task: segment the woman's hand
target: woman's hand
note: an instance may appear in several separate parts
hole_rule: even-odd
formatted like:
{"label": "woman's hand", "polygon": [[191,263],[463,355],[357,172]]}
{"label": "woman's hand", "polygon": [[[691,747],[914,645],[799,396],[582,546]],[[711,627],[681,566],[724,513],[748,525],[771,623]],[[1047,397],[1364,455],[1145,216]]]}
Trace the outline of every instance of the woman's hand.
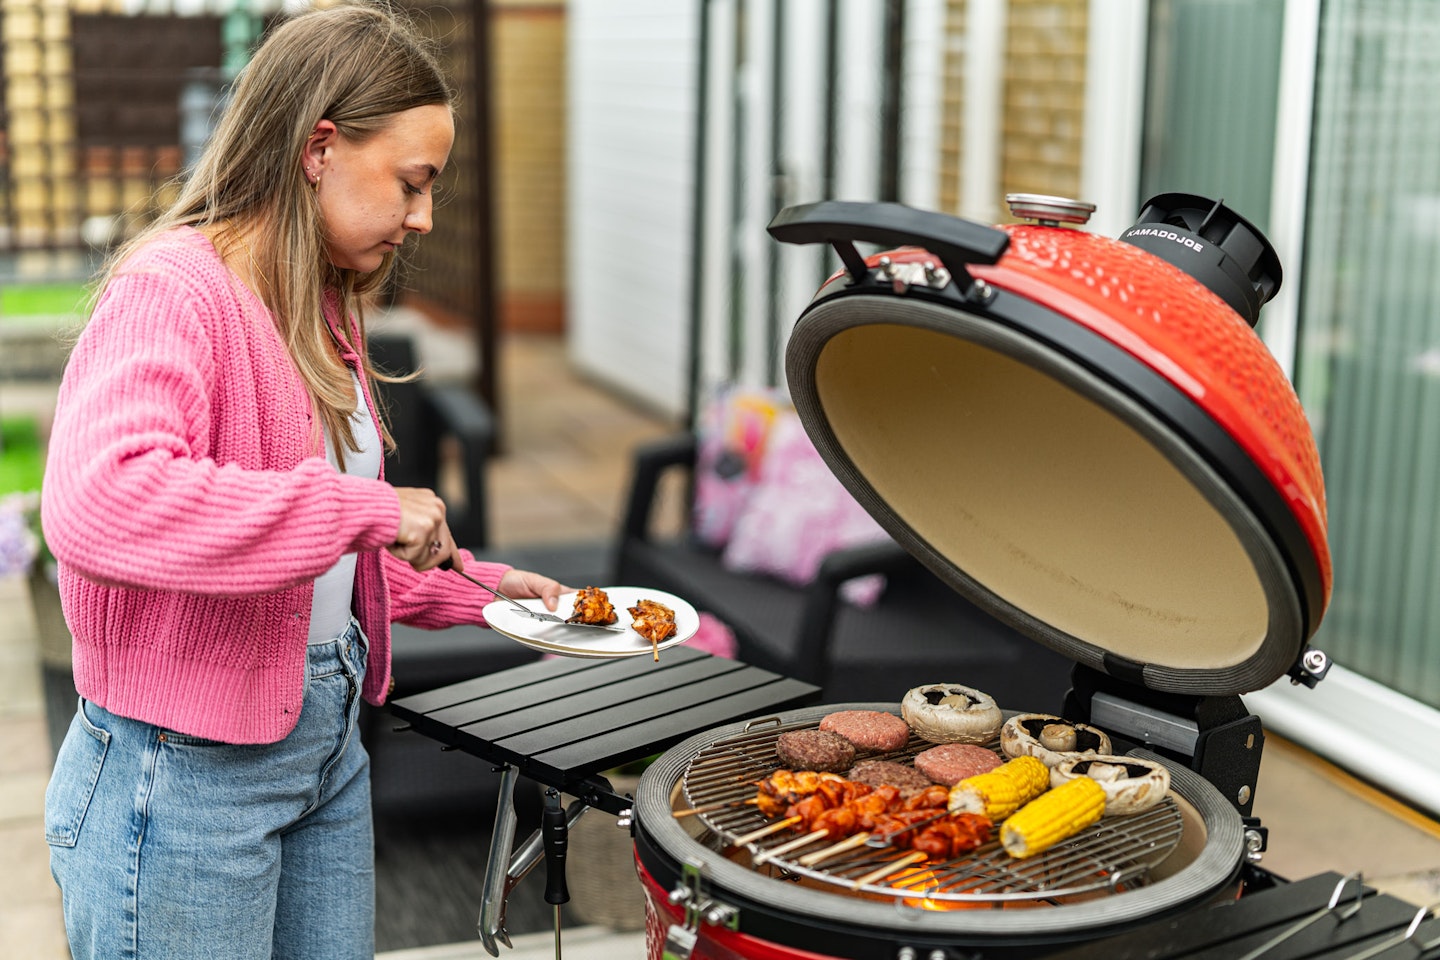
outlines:
{"label": "woman's hand", "polygon": [[534,572],[516,569],[508,570],[497,585],[501,591],[514,598],[540,598],[547,609],[553,612],[557,607],[559,595],[572,589],[562,585],[558,581]]}
{"label": "woman's hand", "polygon": [[453,557],[457,567],[461,565],[455,544],[445,519],[446,508],[442,499],[431,490],[422,488],[394,487],[400,503],[401,519],[395,542],[385,548],[418,571],[428,570]]}

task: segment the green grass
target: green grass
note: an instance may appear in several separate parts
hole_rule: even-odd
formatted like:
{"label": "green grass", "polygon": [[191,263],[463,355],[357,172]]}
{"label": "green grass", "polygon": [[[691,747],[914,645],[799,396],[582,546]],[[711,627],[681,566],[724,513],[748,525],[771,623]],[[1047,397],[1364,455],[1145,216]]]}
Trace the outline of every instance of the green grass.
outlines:
{"label": "green grass", "polygon": [[61,315],[81,315],[85,312],[89,291],[83,283],[37,283],[33,284],[9,284],[0,290],[0,317],[52,316]]}
{"label": "green grass", "polygon": [[44,461],[36,422],[31,418],[15,417],[0,419],[0,468],[0,495],[15,492],[39,490],[43,475]]}

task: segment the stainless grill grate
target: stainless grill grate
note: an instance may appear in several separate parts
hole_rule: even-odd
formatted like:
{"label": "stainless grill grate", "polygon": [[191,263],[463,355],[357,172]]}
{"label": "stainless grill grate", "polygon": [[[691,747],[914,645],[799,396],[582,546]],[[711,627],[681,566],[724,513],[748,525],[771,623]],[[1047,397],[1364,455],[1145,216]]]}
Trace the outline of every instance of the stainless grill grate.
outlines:
{"label": "stainless grill grate", "polygon": [[[1169,797],[1156,807],[1136,816],[1107,818],[1065,843],[1024,861],[1009,857],[995,839],[965,857],[941,862],[915,862],[904,849],[861,847],[807,864],[806,857],[828,846],[824,839],[796,846],[797,834],[785,831],[747,840],[770,823],[749,801],[756,795],[756,783],[776,771],[775,739],[785,731],[817,727],[818,721],[780,723],[778,719],[752,722],[743,733],[714,743],[697,752],[681,780],[685,798],[711,832],[732,846],[740,839],[758,869],[845,888],[852,891],[915,901],[944,910],[947,904],[1047,904],[1089,894],[1116,892],[1146,885],[1151,869],[1175,850],[1184,830],[1179,806]],[[932,744],[914,737],[903,749],[887,754],[868,754],[856,758],[907,761]]]}

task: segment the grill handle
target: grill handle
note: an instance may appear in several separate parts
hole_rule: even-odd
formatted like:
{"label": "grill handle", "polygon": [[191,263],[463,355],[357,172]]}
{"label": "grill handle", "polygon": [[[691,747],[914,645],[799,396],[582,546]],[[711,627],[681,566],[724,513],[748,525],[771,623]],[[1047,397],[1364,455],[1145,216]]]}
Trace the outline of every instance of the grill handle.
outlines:
{"label": "grill handle", "polygon": [[777,241],[795,244],[829,243],[838,253],[854,283],[863,281],[870,271],[853,244],[857,241],[893,246],[919,245],[937,257],[950,273],[964,289],[969,286],[967,264],[995,264],[1007,249],[1010,238],[1007,232],[967,220],[891,202],[866,202],[829,200],[783,208],[772,220],[766,229]]}
{"label": "grill handle", "polygon": [[545,794],[542,827],[546,873],[545,902],[557,906],[569,901],[565,870],[566,855],[568,846],[568,826],[566,812],[562,806],[559,792],[551,787]]}

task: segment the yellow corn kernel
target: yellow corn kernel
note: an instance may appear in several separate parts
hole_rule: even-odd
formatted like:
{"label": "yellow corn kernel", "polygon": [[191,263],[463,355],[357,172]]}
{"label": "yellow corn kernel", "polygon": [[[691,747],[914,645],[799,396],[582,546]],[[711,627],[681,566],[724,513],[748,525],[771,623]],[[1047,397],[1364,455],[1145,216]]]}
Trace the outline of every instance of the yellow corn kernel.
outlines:
{"label": "yellow corn kernel", "polygon": [[1019,756],[986,773],[970,777],[957,783],[950,791],[948,805],[949,811],[980,814],[997,824],[1049,788],[1049,769],[1039,760],[1030,756]]}
{"label": "yellow corn kernel", "polygon": [[1001,843],[1011,856],[1017,858],[1029,857],[1074,835],[1100,819],[1104,812],[1105,796],[1103,788],[1094,780],[1082,775],[1053,789],[1023,807],[1001,825]]}

